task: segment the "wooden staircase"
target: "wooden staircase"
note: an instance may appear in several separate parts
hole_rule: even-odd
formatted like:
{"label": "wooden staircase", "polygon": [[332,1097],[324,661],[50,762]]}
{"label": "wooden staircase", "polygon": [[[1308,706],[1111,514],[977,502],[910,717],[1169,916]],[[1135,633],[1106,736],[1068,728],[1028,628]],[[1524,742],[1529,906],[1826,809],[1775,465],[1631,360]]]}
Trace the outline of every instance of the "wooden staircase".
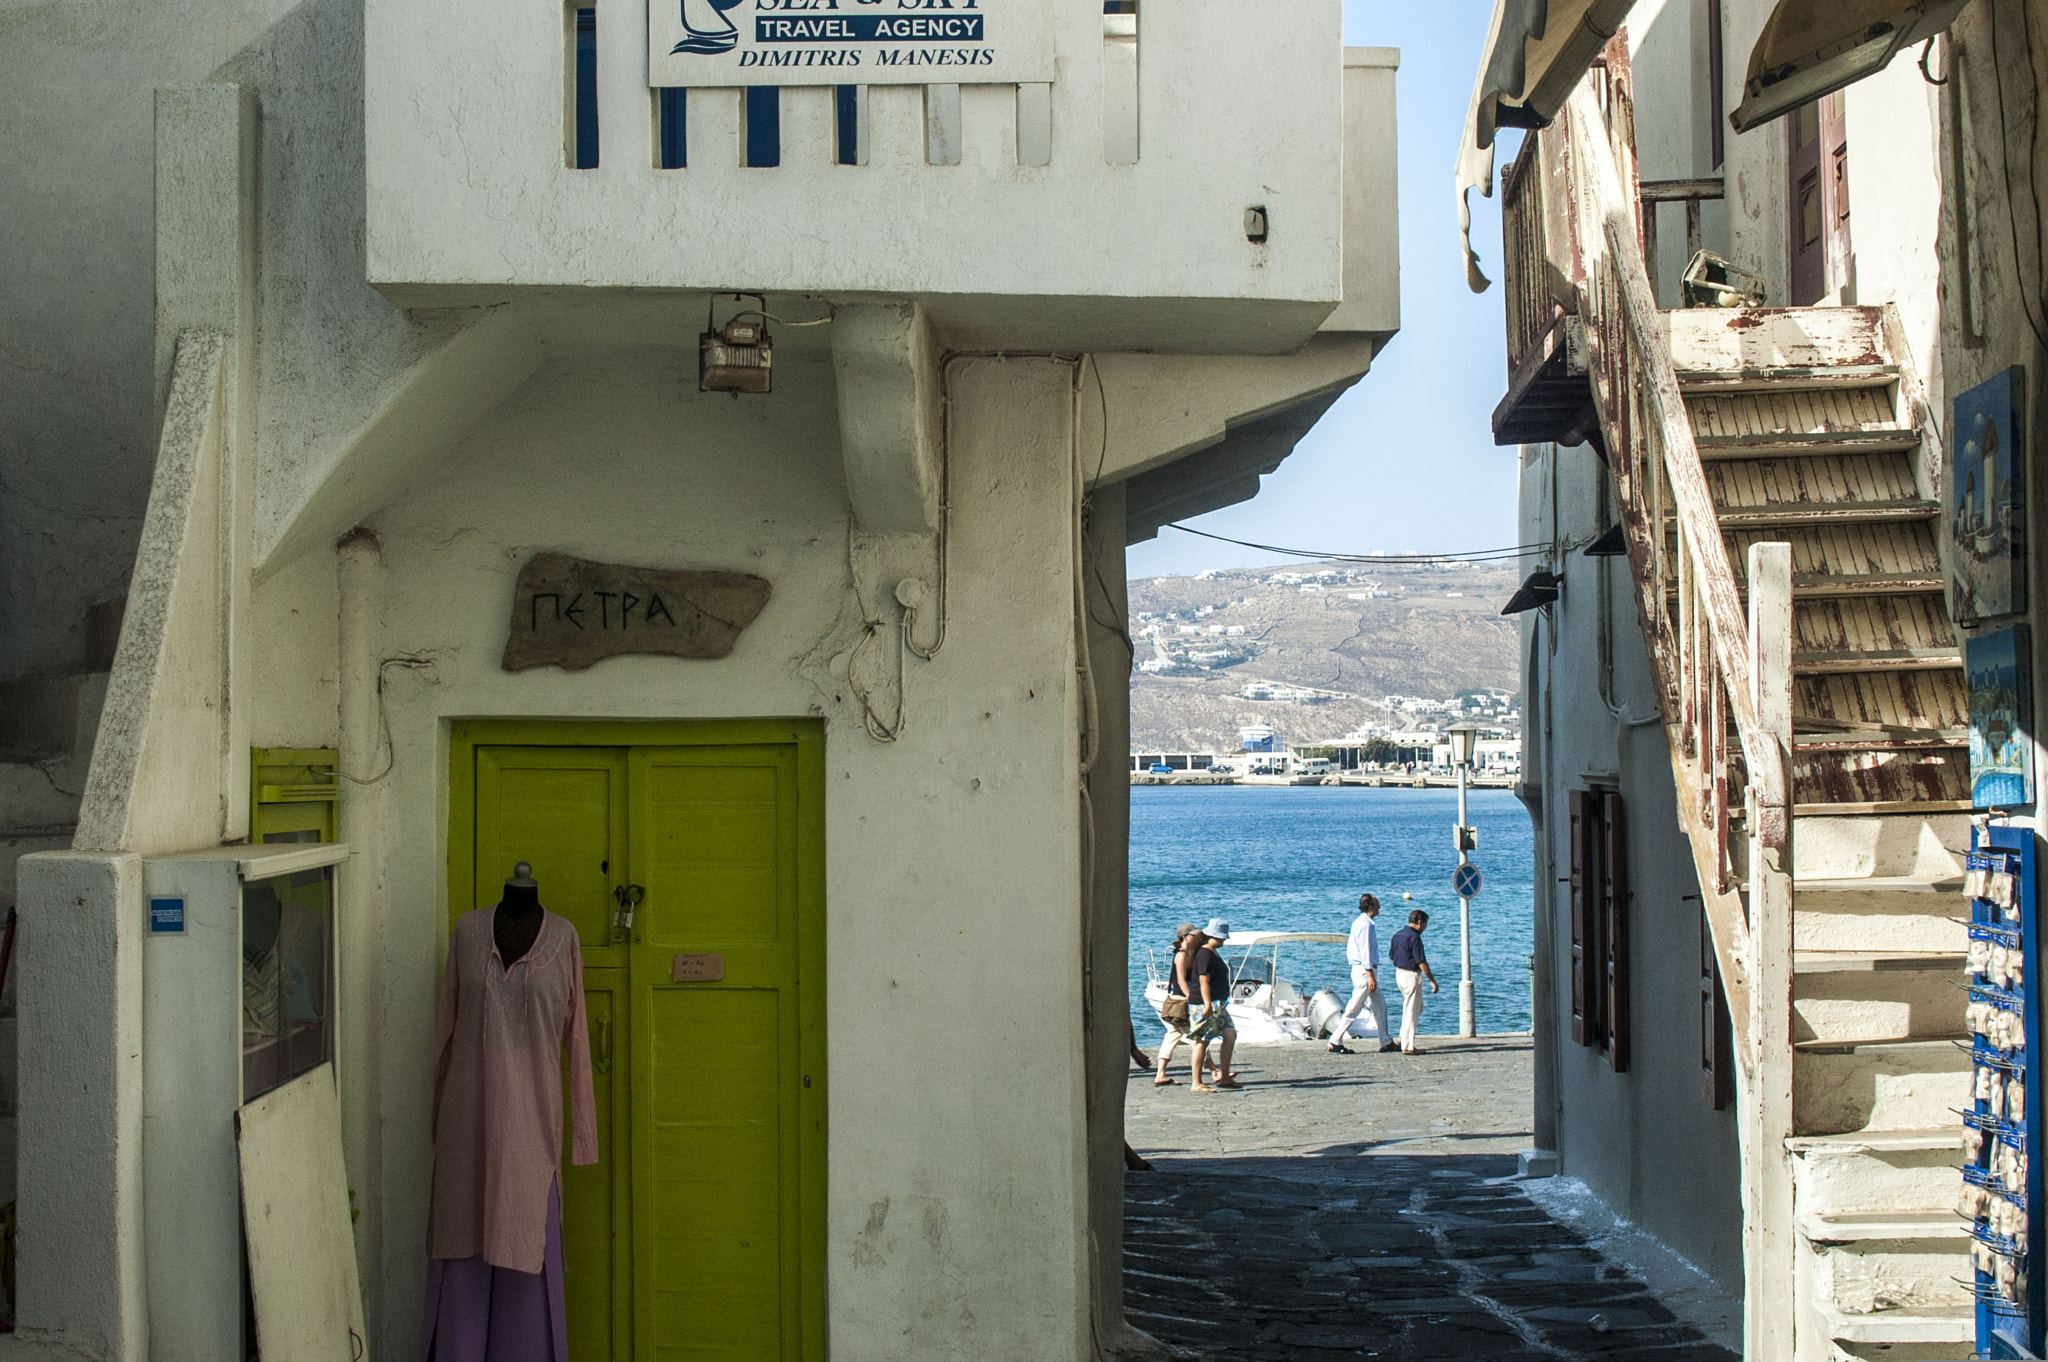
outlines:
{"label": "wooden staircase", "polygon": [[1626,66],[1611,52],[1515,169],[1516,197],[1504,204],[1511,250],[1509,312],[1513,395],[1538,391],[1558,411],[1570,409],[1575,354],[1589,410],[1567,424],[1597,437],[1612,477],[1643,629],[1658,681],[1679,802],[1734,1026],[1744,1190],[1746,1355],[1769,1359],[1967,1358],[1972,1334],[1967,1259],[1956,1205],[1959,1120],[1968,1080],[1961,980],[1966,938],[1961,857],[1968,840],[1967,701],[1960,646],[1946,609],[1938,524],[1940,448],[1895,315],[1878,307],[1659,310],[1641,257]]}
{"label": "wooden staircase", "polygon": [[[1663,319],[1675,376],[1731,566],[1747,564],[1753,544],[1789,544],[1791,624],[1791,1135],[1797,1312],[1793,1356],[1801,1362],[1881,1356],[1906,1345],[1914,1358],[1967,1357],[1972,1332],[1962,1223],[1955,1214],[1956,1109],[1966,1104],[1962,975],[1967,905],[1961,894],[1961,852],[1968,844],[1967,694],[1958,639],[1948,615],[1936,525],[1938,456],[1912,366],[1897,344],[1895,320],[1877,308],[1667,312]],[[1660,592],[1668,620],[1677,619],[1677,582]],[[1737,590],[1747,600],[1746,573],[1735,568]]]}

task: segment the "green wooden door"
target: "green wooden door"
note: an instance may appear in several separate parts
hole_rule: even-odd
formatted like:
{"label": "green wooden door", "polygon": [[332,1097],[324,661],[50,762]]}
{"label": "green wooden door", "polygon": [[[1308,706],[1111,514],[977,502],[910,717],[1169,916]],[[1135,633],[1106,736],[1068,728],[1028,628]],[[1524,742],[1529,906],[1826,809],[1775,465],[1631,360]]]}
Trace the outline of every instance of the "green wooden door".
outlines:
{"label": "green wooden door", "polygon": [[531,861],[544,907],[575,924],[583,957],[600,1161],[582,1168],[569,1163],[566,1135],[561,1185],[565,1263],[565,1299],[571,1355],[578,1362],[628,1362],[632,1358],[630,1160],[614,1151],[630,1120],[626,1041],[629,998],[626,933],[613,930],[613,889],[628,883],[627,754],[622,748],[491,745],[475,749],[475,841],[473,902],[455,902],[455,911],[495,905],[516,862]]}
{"label": "green wooden door", "polygon": [[[630,768],[635,873],[647,892],[633,929],[634,1088],[643,1094],[635,1119],[635,1266],[641,1312],[639,1362],[703,1359],[758,1362],[822,1356],[805,1346],[807,1277],[803,1163],[822,1154],[804,1139],[805,1094],[821,1092],[821,1053],[805,1043],[807,1023],[818,1034],[816,998],[806,998],[802,948],[806,926],[799,884],[798,759],[794,745],[636,749]],[[722,959],[722,979],[676,982],[678,956],[704,973],[704,956]]]}
{"label": "green wooden door", "polygon": [[[450,837],[452,909],[494,904],[514,861],[531,860],[545,906],[576,923],[582,943],[599,1126],[600,1163],[563,1169],[567,1309],[572,1362],[823,1360],[824,1086],[821,742],[814,726],[755,723],[651,726],[475,723],[457,725]],[[676,956],[722,956],[723,979],[676,982]],[[644,888],[630,934],[613,926],[615,888]],[[473,857],[464,854],[465,808],[473,771]],[[621,733],[669,740],[620,745]]]}

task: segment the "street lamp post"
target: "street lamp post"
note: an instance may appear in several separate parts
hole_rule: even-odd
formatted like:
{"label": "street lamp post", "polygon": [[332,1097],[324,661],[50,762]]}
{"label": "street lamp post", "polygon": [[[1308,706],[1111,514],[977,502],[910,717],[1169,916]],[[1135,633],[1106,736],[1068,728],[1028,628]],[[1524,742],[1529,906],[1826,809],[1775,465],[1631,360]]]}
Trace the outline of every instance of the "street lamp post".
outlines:
{"label": "street lamp post", "polygon": [[[1448,731],[1451,760],[1457,772],[1458,806],[1454,836],[1461,869],[1469,864],[1468,854],[1476,845],[1476,835],[1467,820],[1467,781],[1476,748],[1478,729],[1473,723],[1452,725]],[[1460,944],[1461,966],[1459,1036],[1468,1038],[1476,1035],[1475,986],[1472,967],[1470,933],[1470,894],[1463,890],[1465,880],[1461,874],[1458,881],[1460,888]]]}

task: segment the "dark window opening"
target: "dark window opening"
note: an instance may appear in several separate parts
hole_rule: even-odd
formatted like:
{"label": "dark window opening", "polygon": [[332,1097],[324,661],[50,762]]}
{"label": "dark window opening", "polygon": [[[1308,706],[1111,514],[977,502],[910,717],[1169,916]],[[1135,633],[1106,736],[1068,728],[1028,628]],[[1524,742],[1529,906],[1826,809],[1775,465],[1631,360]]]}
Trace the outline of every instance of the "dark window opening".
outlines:
{"label": "dark window opening", "polygon": [[1733,1100],[1734,1067],[1732,1051],[1732,1023],[1708,919],[1703,906],[1700,919],[1701,964],[1700,977],[1702,1100],[1713,1110],[1724,1110]]}
{"label": "dark window opening", "polygon": [[853,85],[838,85],[835,90],[836,163],[842,165],[859,165],[858,128],[858,87]]}
{"label": "dark window opening", "polygon": [[1570,979],[1573,1042],[1604,1051],[1614,1072],[1627,1072],[1630,1048],[1629,997],[1628,887],[1625,821],[1621,796],[1613,791],[1570,791]]}
{"label": "dark window opening", "polygon": [[752,168],[774,167],[780,165],[779,87],[753,86],[745,89],[745,165]]}
{"label": "dark window opening", "polygon": [[597,168],[599,161],[596,25],[596,8],[582,6],[574,11],[573,167],[579,169]]}
{"label": "dark window opening", "polygon": [[1726,126],[1723,85],[1725,79],[1722,28],[1722,0],[1707,0],[1707,46],[1709,77],[1709,96],[1711,168],[1718,170],[1724,165]]}
{"label": "dark window opening", "polygon": [[686,168],[687,164],[686,113],[686,89],[678,87],[657,88],[658,140],[659,168],[666,169]]}

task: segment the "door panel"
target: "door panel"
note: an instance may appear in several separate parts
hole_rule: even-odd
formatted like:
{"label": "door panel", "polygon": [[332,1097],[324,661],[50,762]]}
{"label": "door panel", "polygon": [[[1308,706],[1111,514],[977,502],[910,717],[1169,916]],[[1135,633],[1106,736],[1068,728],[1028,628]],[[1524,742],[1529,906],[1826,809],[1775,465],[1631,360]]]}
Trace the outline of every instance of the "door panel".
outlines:
{"label": "door panel", "polygon": [[450,905],[456,910],[495,905],[516,861],[530,861],[544,907],[576,925],[586,966],[624,966],[625,943],[612,940],[613,888],[626,883],[626,754],[622,749],[489,746],[476,749],[477,827],[474,904]]}
{"label": "door panel", "polygon": [[653,990],[649,1159],[645,1166],[650,1217],[649,1276],[654,1294],[647,1322],[655,1358],[777,1358],[783,1357],[783,1210],[787,1197],[781,1157],[783,1114],[778,1081],[781,1049],[775,991],[683,985]]}
{"label": "door panel", "polygon": [[566,1139],[562,1171],[564,1265],[564,1284],[570,1355],[574,1362],[624,1362],[631,1357],[632,1311],[629,1157],[616,1141],[629,1129],[627,1021],[628,974],[624,969],[585,969],[586,1008],[592,1055],[592,1081],[600,1158],[597,1164],[577,1166],[570,1163]]}
{"label": "door panel", "polygon": [[[636,1127],[635,1259],[647,1312],[636,1355],[641,1359],[777,1359],[801,1356],[801,1174],[795,755],[790,747],[636,749],[631,760],[636,872],[647,890],[633,934],[634,1005],[644,1024],[636,1033],[634,1082],[642,1116]],[[675,953],[714,953],[725,957],[722,981],[676,984],[670,976]]]}
{"label": "door panel", "polygon": [[[821,738],[813,725],[763,722],[647,725],[466,721],[457,725],[450,825],[451,913],[495,903],[514,861],[531,860],[546,906],[577,924],[583,950],[601,1162],[562,1170],[566,1301],[572,1362],[823,1361],[824,1076]],[[674,984],[674,955],[712,952],[725,958],[722,981]],[[613,891],[632,882],[645,888],[631,932],[613,927]],[[630,733],[641,746],[602,743]]]}

